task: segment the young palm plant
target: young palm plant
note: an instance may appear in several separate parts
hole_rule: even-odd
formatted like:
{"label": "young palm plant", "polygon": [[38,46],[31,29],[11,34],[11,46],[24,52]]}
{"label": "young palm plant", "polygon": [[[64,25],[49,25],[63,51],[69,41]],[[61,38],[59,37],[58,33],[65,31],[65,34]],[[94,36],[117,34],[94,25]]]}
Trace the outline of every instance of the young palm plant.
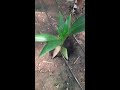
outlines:
{"label": "young palm plant", "polygon": [[43,48],[40,54],[41,57],[45,55],[47,53],[53,50],[54,50],[53,54],[53,58],[60,52],[62,55],[63,56],[67,59],[68,59],[68,55],[67,48],[66,48],[63,46],[64,42],[67,38],[68,36],[81,32],[85,30],[85,15],[80,16],[74,23],[71,23],[71,15],[68,16],[65,22],[64,19],[61,13],[59,15],[59,18],[57,30],[58,34],[57,36],[49,34],[36,34],[35,37],[35,42],[46,42],[46,44]]}

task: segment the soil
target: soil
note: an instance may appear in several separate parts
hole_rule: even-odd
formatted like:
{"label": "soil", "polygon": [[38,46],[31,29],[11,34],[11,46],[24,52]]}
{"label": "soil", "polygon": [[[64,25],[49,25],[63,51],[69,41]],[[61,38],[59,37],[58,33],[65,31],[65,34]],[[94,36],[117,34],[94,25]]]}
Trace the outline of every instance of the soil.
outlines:
{"label": "soil", "polygon": [[[64,46],[68,48],[69,59],[68,61],[64,61],[66,60],[60,56],[58,56],[53,59],[52,58],[51,53],[47,53],[45,56],[41,57],[39,57],[39,55],[41,51],[45,44],[46,43],[35,43],[35,90],[84,90],[85,88],[85,76],[84,78],[85,72],[85,36],[84,32],[83,32],[75,35],[74,37],[72,36],[67,39]],[[57,34],[56,29],[58,14],[59,10],[60,12],[61,10],[65,17],[68,15],[69,11],[70,10],[66,8],[69,8],[70,3],[62,0],[35,0],[35,34],[42,33],[48,33],[56,35]],[[73,22],[75,18],[73,16]],[[80,88],[81,86],[82,88],[82,89]],[[77,82],[76,80],[77,78]]]}

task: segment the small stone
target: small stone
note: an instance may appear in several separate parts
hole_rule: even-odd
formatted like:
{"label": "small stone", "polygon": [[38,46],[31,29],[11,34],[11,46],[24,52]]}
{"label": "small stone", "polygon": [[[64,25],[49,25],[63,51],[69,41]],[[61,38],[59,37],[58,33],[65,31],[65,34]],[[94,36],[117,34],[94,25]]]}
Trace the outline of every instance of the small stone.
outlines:
{"label": "small stone", "polygon": [[55,86],[58,88],[59,88],[59,85]]}
{"label": "small stone", "polygon": [[41,64],[42,63],[37,64],[40,66]]}

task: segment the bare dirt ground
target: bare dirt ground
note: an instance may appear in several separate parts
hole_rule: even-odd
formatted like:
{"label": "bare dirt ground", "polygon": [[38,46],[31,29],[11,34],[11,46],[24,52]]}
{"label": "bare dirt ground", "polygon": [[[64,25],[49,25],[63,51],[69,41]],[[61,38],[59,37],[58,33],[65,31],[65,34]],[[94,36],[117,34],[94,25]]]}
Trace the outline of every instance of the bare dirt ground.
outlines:
{"label": "bare dirt ground", "polygon": [[[51,53],[47,53],[44,57],[39,57],[40,52],[45,44],[46,43],[35,43],[35,90],[84,90],[85,88],[85,48],[85,33],[83,32],[75,35],[75,37],[69,37],[65,43],[65,45],[68,49],[69,55],[69,61],[65,61],[62,57],[59,56],[53,59],[51,57]],[[56,35],[56,28],[58,16],[58,12],[60,11],[64,14],[65,18],[69,13],[69,9],[68,9],[70,4],[65,0],[35,0],[35,34],[42,33],[50,33]],[[75,19],[73,16],[73,20]]]}

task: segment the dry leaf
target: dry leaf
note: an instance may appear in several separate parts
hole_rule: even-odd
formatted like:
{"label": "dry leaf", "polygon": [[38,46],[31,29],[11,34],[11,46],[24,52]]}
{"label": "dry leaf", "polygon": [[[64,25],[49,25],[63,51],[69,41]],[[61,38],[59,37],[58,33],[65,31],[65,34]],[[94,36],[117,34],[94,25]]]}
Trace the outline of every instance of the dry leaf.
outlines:
{"label": "dry leaf", "polygon": [[51,58],[53,58],[60,52],[61,48],[61,46],[57,46],[54,51],[53,53],[53,57]]}

